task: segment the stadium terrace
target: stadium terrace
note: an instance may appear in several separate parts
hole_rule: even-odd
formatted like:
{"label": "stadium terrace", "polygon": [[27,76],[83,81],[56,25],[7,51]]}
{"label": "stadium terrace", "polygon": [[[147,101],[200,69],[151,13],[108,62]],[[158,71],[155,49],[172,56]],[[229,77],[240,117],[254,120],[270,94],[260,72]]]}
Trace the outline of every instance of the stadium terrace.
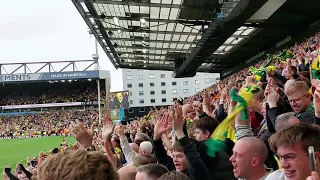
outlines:
{"label": "stadium terrace", "polygon": [[[191,96],[184,97],[177,93],[177,89],[188,87],[191,83],[175,84],[177,98],[171,105],[156,107],[148,107],[151,111],[139,111],[139,116],[127,121],[124,110],[133,110],[129,103],[131,93],[127,91],[110,92],[110,74],[96,69],[79,71],[75,70],[63,72],[66,68],[56,72],[50,70],[42,73],[38,70],[29,74],[13,76],[0,73],[0,140],[0,170],[5,180],[70,180],[74,179],[99,180],[250,180],[320,180],[320,23],[319,18],[320,0],[301,1],[283,0],[130,0],[123,1],[103,0],[72,0],[73,4],[115,68],[162,70],[172,71],[175,78],[194,77],[198,71],[213,73],[220,73],[220,81]],[[157,96],[157,85],[164,87],[167,82],[148,82],[149,79],[157,80],[153,74],[146,75],[139,79],[146,82],[128,84],[128,88],[139,88],[139,98],[151,88],[150,94]],[[140,75],[130,76],[125,79],[133,82]],[[164,96],[166,91],[158,95]],[[144,104],[143,98],[139,103]]]}

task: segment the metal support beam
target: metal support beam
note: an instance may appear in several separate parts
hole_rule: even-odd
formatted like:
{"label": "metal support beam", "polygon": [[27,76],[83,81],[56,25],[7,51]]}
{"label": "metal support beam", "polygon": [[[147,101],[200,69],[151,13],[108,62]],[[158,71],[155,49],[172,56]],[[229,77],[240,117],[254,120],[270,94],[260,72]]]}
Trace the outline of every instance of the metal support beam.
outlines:
{"label": "metal support beam", "polygon": [[45,64],[36,71],[34,72],[37,73],[43,69],[44,67],[48,65],[48,63]]}
{"label": "metal support beam", "polygon": [[139,50],[139,49],[143,50],[141,49],[154,50],[160,50],[171,51],[169,50],[174,51],[182,51],[181,53],[185,52],[189,49],[184,49],[170,48],[150,47],[145,46],[147,47],[140,47],[128,46],[124,46],[120,45],[115,49],[122,48],[127,48]]}
{"label": "metal support beam", "polygon": [[[129,52],[117,51],[120,58],[122,59],[126,59],[127,57],[121,55],[127,54],[129,55],[133,54],[131,55],[137,55],[139,56],[144,55],[149,56],[147,55],[152,56],[161,56],[174,57],[179,56],[177,57],[181,57],[183,56],[180,56],[176,54],[178,52],[174,53],[170,53],[170,51],[168,55],[168,53],[164,54],[156,53],[140,54],[135,53],[133,52]],[[208,60],[207,63],[211,63],[212,60],[213,62],[213,59],[219,59],[223,57],[225,55],[222,55],[214,54],[210,56],[207,60]],[[184,54],[183,55],[184,58],[185,53],[180,53],[182,54],[180,55]]]}
{"label": "metal support beam", "polygon": [[237,29],[245,23],[247,19],[251,17],[260,7],[262,7],[267,0],[256,0],[252,1],[248,0],[242,0],[237,3],[235,7],[229,15],[221,20],[222,21],[216,20],[211,23],[200,40],[198,41],[197,46],[193,49],[191,53],[179,68],[175,72],[176,77],[183,77],[184,72],[191,73],[196,69],[214,52],[231,36],[236,37],[232,35]]}
{"label": "metal support beam", "polygon": [[[191,44],[189,45],[195,44],[195,42],[181,41],[177,41],[161,40],[151,40],[147,39],[143,41],[147,42],[162,43],[170,43],[185,44]],[[130,38],[110,38],[110,40],[116,40],[114,41],[118,40],[123,41],[121,40],[128,41],[139,41],[139,42],[143,40],[130,39],[132,38],[128,39]],[[227,46],[237,46],[237,44],[231,44],[225,43],[222,45]]]}
{"label": "metal support beam", "polygon": [[[108,37],[107,33],[102,31],[101,33],[105,40],[108,47],[111,51],[113,53],[114,57],[110,56],[110,55],[106,46],[93,26],[93,25],[90,20],[86,17],[86,13],[78,0],[72,0],[73,3],[79,12],[94,36],[99,43],[102,48],[105,52],[108,57],[116,69],[120,66],[115,62],[118,61],[119,61],[119,59],[115,50]],[[90,13],[94,16],[98,16],[96,11],[95,11],[93,6],[88,3],[86,3],[86,5]],[[97,21],[96,22],[99,28],[103,28],[103,24],[101,22]]]}
{"label": "metal support beam", "polygon": [[73,61],[74,62],[85,62],[94,61],[92,60],[69,60],[67,61],[54,61],[50,62],[46,61],[46,62],[44,61],[40,62],[36,62],[20,63],[1,63],[1,65],[18,65],[25,64],[29,65],[34,64],[42,64],[46,63],[44,64],[52,63],[56,64],[57,63],[68,63]]}
{"label": "metal support beam", "polygon": [[93,62],[83,70],[85,71],[91,67],[91,66],[95,64],[95,62]]}
{"label": "metal support beam", "polygon": [[60,72],[61,72],[71,65],[73,63],[71,62],[68,64],[59,71]]}
{"label": "metal support beam", "polygon": [[169,65],[158,64],[153,66],[149,65],[145,65],[147,67],[143,67],[145,66],[140,64],[135,65],[135,64],[126,65],[128,64],[122,64],[121,63],[120,68],[131,69],[141,69],[156,70],[171,71],[173,70],[173,67]]}
{"label": "metal support beam", "polygon": [[[148,23],[149,22],[169,23],[178,23],[182,24],[199,25],[208,25],[209,23],[204,21],[194,20],[184,20],[166,19],[157,19],[151,18],[151,19],[147,17],[143,17]],[[140,20],[142,17],[124,17],[118,16],[116,17],[120,20],[133,21],[140,21]],[[100,16],[94,16],[90,14],[85,15],[87,16],[85,17],[90,18],[100,19]],[[107,16],[103,19],[113,20],[114,16]]]}
{"label": "metal support beam", "polygon": [[[111,28],[105,27],[107,28],[103,28],[103,30],[110,31],[116,31],[121,30],[123,32],[135,32],[148,33],[165,34],[172,34],[172,31],[160,31],[145,29],[134,29],[118,28]],[[174,32],[174,34],[179,35],[193,35],[195,36],[199,34],[199,32]],[[97,28],[96,28],[96,30],[101,30]],[[148,28],[150,27],[146,27],[144,28]]]}
{"label": "metal support beam", "polygon": [[[132,55],[139,55],[154,56],[172,56],[171,54],[167,54],[166,52],[166,54],[156,53],[140,54],[138,54],[134,52],[128,52],[118,51],[118,54],[120,58],[126,58],[126,56],[121,56],[125,54]],[[184,52],[183,54],[185,54]]]}
{"label": "metal support beam", "polygon": [[145,58],[145,59],[137,57],[136,58],[126,57],[127,58],[123,58],[121,59],[127,60],[142,61],[164,61],[162,62],[169,61],[174,61],[172,60],[158,59],[153,59]]}
{"label": "metal support beam", "polygon": [[104,4],[121,5],[138,6],[155,7],[172,8],[182,8],[180,9],[187,8],[196,9],[200,10],[207,9],[209,10],[213,8],[212,7],[207,5],[200,5],[202,6],[192,5],[169,4],[155,3],[151,3],[137,2],[126,0],[128,1],[120,1],[102,0],[76,0],[76,2],[82,2],[91,3]]}
{"label": "metal support beam", "polygon": [[121,40],[128,41],[139,41],[139,42],[143,41],[147,42],[162,43],[173,43],[188,44],[195,44],[194,42],[182,41],[177,41],[161,40],[149,40],[151,39],[140,40],[129,38],[110,38],[110,40],[118,41],[116,40],[123,41]]}
{"label": "metal support beam", "polygon": [[9,74],[6,70],[4,66],[2,66],[2,67],[6,74]]}
{"label": "metal support beam", "polygon": [[54,70],[51,63],[48,63],[49,71],[50,72],[51,72],[51,68]]}
{"label": "metal support beam", "polygon": [[17,71],[22,67],[23,67],[24,64],[21,64],[20,66],[10,73],[11,74],[13,74]]}
{"label": "metal support beam", "polygon": [[[171,51],[178,51],[178,53],[185,53],[189,50],[188,49],[184,49],[170,48],[166,48],[150,47],[140,47],[126,46],[122,46],[120,45],[116,48],[130,48],[134,50],[143,50],[144,48],[148,50],[156,50]],[[214,51],[217,53],[225,53],[225,54],[229,52],[225,51]],[[136,54],[139,55],[148,55],[147,53],[145,54]],[[162,54],[165,55],[167,54]]]}

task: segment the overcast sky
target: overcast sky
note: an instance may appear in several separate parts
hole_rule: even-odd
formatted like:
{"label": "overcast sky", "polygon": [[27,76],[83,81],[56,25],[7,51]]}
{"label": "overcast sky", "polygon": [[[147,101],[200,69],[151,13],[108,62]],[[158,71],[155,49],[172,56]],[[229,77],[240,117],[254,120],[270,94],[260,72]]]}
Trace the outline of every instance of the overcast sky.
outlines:
{"label": "overcast sky", "polygon": [[[94,54],[94,37],[90,38],[87,26],[73,4],[70,0],[16,0],[14,1],[2,1],[0,8],[0,63],[52,61],[75,60],[79,60],[92,59],[92,54]],[[123,90],[122,83],[122,77],[121,70],[115,70],[115,69],[104,52],[99,45],[100,58],[99,63],[101,69],[111,71],[112,83],[111,91],[116,91]]]}

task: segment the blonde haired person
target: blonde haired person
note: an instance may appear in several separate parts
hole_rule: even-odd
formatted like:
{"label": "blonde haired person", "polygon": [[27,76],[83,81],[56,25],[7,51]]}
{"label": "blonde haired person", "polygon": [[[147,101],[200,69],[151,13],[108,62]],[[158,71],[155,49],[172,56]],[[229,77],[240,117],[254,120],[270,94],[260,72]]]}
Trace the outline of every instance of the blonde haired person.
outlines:
{"label": "blonde haired person", "polygon": [[[296,125],[288,127],[277,132],[270,137],[269,141],[271,149],[276,152],[280,160],[280,165],[282,169],[274,172],[269,175],[265,180],[285,180],[305,180],[311,174],[311,170],[309,158],[308,153],[308,146],[314,146],[315,156],[315,163],[319,165],[320,157],[320,126],[314,125],[301,123]],[[320,169],[318,165],[315,172],[320,173]]]}
{"label": "blonde haired person", "polygon": [[119,180],[118,174],[113,167],[111,162],[107,159],[103,153],[95,151],[86,151],[82,149],[72,151],[69,150],[55,154],[50,157],[45,161],[41,165],[38,170],[38,174],[32,178],[36,180],[51,180],[55,179],[64,180],[78,179],[93,180]]}

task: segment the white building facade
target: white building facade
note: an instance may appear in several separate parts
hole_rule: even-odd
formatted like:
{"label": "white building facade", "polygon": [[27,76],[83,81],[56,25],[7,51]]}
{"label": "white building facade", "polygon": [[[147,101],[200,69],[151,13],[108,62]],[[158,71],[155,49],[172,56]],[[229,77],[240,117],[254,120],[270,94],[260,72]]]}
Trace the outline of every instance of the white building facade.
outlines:
{"label": "white building facade", "polygon": [[180,97],[182,98],[191,96],[199,92],[203,89],[210,86],[215,83],[219,80],[220,74],[216,73],[197,73],[197,75],[193,77],[187,78],[172,78],[172,71],[143,70],[134,69],[122,69],[123,81],[123,87],[124,91],[129,91],[129,99],[130,107],[158,106],[167,105],[171,105],[173,100],[175,100]]}

